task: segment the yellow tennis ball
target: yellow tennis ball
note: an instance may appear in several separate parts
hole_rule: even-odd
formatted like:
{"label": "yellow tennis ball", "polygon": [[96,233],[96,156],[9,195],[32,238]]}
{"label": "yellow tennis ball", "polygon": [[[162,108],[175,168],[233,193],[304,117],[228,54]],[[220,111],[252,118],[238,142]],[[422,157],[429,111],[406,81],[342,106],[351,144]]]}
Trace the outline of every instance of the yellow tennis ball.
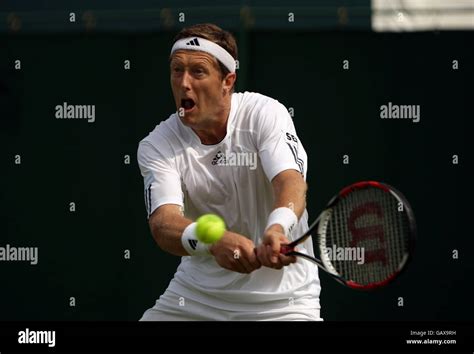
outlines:
{"label": "yellow tennis ball", "polygon": [[209,244],[214,243],[220,240],[226,230],[226,226],[224,220],[218,216],[213,214],[205,214],[198,218],[196,222],[197,222],[196,231],[196,235],[199,241]]}

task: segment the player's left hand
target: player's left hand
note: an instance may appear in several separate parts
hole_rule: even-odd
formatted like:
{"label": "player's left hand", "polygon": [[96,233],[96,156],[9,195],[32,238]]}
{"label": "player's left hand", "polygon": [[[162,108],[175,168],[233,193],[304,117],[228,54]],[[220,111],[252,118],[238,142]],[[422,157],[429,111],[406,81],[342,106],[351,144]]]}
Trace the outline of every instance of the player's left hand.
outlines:
{"label": "player's left hand", "polygon": [[277,225],[273,225],[266,231],[263,237],[262,243],[256,248],[256,254],[258,259],[263,266],[269,267],[275,269],[280,269],[292,263],[295,263],[297,259],[295,256],[286,256],[280,253],[281,244],[282,245],[291,243],[290,242],[283,233],[281,226]]}

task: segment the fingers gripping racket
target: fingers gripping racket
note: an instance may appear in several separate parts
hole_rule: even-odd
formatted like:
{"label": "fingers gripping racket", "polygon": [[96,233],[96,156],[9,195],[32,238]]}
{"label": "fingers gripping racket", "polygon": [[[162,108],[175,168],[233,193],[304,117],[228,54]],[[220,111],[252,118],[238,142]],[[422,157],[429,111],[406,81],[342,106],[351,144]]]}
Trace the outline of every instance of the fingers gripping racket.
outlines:
{"label": "fingers gripping racket", "polygon": [[[370,290],[384,286],[393,281],[406,265],[413,251],[416,232],[416,226],[412,209],[403,195],[389,185],[373,181],[365,181],[353,184],[343,189],[331,199],[326,208],[303,235],[289,244],[282,246],[280,252],[286,255],[298,256],[315,263],[341,283],[351,288],[362,290]],[[310,235],[317,236],[316,243],[319,249],[320,259],[308,255],[295,250],[296,245],[303,243]],[[364,257],[353,257],[358,254]]]}

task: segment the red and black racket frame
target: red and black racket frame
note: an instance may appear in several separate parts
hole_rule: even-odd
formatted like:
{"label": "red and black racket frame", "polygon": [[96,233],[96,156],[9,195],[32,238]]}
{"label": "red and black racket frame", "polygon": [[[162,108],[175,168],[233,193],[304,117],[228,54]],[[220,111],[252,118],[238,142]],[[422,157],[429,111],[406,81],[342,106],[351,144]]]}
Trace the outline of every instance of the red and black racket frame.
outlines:
{"label": "red and black racket frame", "polygon": [[315,263],[327,273],[340,283],[350,288],[358,290],[372,290],[383,287],[390,283],[402,273],[413,256],[417,235],[417,226],[412,208],[403,194],[390,185],[376,181],[361,181],[348,186],[344,188],[329,201],[325,210],[330,209],[341,199],[347,197],[352,191],[363,189],[370,187],[380,189],[395,196],[398,200],[402,202],[408,221],[409,228],[408,247],[408,255],[399,266],[398,270],[389,277],[383,281],[366,285],[359,284],[351,280],[345,280],[340,276],[329,271],[321,260],[304,253],[299,252],[294,249],[297,245],[305,241],[313,232],[317,230],[319,223],[324,212],[319,215],[317,219],[313,222],[305,233],[300,237],[287,245],[281,246],[281,253],[290,256],[297,256],[306,259]]}

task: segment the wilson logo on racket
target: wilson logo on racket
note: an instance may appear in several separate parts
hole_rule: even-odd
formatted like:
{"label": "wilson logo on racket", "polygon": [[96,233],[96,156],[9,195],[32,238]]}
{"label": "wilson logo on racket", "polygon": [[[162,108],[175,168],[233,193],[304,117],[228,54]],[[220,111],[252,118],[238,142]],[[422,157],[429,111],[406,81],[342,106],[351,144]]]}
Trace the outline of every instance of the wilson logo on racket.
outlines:
{"label": "wilson logo on racket", "polygon": [[[351,247],[357,247],[361,243],[367,243],[364,241],[375,241],[376,245],[373,250],[364,247],[365,257],[365,263],[375,262],[379,261],[386,265],[387,261],[385,249],[385,240],[383,224],[381,223],[383,220],[383,208],[376,202],[368,202],[354,208],[351,213],[348,220],[348,227],[353,237],[351,243],[350,242]],[[372,219],[379,223],[374,225],[367,225],[367,219]],[[361,227],[357,225],[357,221],[365,221]],[[365,218],[366,220],[360,220]]]}

